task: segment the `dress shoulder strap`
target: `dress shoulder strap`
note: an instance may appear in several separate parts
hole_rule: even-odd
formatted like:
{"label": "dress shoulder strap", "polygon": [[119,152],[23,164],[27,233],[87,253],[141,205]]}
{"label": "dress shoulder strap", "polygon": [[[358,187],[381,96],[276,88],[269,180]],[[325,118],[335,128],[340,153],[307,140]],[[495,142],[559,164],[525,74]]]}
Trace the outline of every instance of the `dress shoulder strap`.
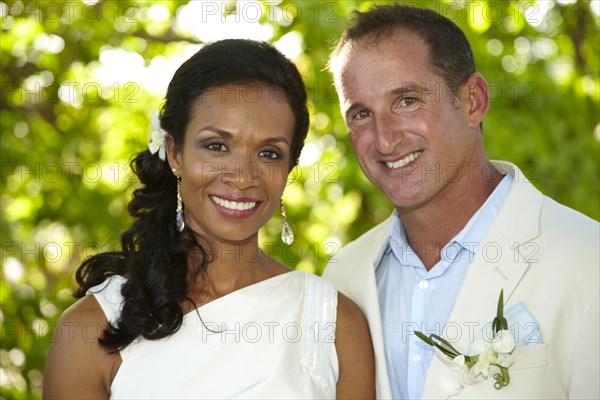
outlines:
{"label": "dress shoulder strap", "polygon": [[121,314],[123,303],[123,297],[121,293],[121,289],[123,285],[128,280],[120,275],[113,275],[104,281],[104,282],[89,289],[85,294],[91,294],[94,296],[101,307],[109,323],[115,325]]}
{"label": "dress shoulder strap", "polygon": [[[327,391],[331,368],[337,371],[337,356],[334,345],[337,314],[337,291],[331,283],[310,273],[306,273],[305,285],[302,332],[305,337],[303,341],[303,353],[301,362],[321,385]],[[336,360],[335,365],[332,366],[332,360]]]}

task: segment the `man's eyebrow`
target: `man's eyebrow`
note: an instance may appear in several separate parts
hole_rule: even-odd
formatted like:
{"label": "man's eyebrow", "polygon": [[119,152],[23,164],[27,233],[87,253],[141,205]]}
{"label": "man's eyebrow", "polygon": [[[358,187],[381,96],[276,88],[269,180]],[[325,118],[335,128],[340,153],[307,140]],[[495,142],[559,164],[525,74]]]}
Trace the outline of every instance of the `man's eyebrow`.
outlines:
{"label": "man's eyebrow", "polygon": [[405,84],[397,88],[390,91],[389,94],[394,96],[414,93],[427,94],[434,93],[435,91],[427,88],[425,84],[408,83],[410,84]]}

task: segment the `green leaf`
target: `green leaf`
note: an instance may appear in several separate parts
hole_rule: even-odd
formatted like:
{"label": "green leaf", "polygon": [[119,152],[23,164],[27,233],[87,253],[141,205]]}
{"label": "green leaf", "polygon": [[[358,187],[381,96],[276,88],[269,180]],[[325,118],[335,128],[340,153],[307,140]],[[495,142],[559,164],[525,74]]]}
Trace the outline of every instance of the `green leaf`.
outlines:
{"label": "green leaf", "polygon": [[452,345],[444,339],[437,335],[433,335],[433,334],[428,337],[419,331],[414,331],[415,335],[423,341],[429,345],[438,349],[444,354],[452,358],[452,359],[461,354],[456,349],[452,347]]}
{"label": "green leaf", "polygon": [[493,330],[494,334],[501,330],[508,330],[508,323],[506,319],[503,315],[503,305],[504,301],[503,296],[503,289],[501,289],[500,295],[498,300],[497,311],[497,315],[493,321]]}
{"label": "green leaf", "polygon": [[435,344],[432,340],[421,332],[419,331],[414,331],[415,335],[423,341],[429,345],[433,347]]}
{"label": "green leaf", "polygon": [[503,316],[503,302],[504,304],[503,297],[503,289],[501,289],[497,307],[497,318],[502,318]]}
{"label": "green leaf", "polygon": [[443,351],[446,354],[452,356],[450,357],[455,357],[461,354],[458,350],[456,350],[447,340],[437,335],[433,334],[429,337],[434,340],[436,347]]}

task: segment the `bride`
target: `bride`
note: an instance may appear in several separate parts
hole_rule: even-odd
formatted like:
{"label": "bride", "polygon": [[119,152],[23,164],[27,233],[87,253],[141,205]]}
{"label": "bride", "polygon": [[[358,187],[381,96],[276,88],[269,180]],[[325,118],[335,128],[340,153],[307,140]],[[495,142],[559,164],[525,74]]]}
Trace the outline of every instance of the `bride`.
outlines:
{"label": "bride", "polygon": [[134,193],[128,209],[135,222],[122,236],[122,251],[102,253],[85,260],[76,273],[79,300],[63,314],[57,325],[46,365],[43,398],[374,398],[374,362],[367,322],[357,306],[320,278],[302,271],[294,271],[269,257],[258,247],[258,231],[281,207],[285,242],[293,240],[281,198],[290,169],[296,165],[309,126],[305,88],[296,67],[269,44],[245,40],[226,40],[206,45],[178,69],[170,83],[160,115],[154,115],[152,139],[148,150],[140,152],[131,164],[142,184]]}

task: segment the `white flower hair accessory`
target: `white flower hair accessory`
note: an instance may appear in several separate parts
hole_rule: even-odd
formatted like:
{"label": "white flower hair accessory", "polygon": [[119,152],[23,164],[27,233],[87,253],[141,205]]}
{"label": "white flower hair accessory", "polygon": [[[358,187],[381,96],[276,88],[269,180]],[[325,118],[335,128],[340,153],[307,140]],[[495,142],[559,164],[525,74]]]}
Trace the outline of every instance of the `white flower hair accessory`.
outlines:
{"label": "white flower hair accessory", "polygon": [[158,112],[156,108],[153,111],[151,118],[151,125],[153,129],[151,133],[151,141],[148,145],[149,151],[153,154],[158,153],[159,158],[164,162],[166,158],[165,143],[165,139],[167,132],[161,127]]}

